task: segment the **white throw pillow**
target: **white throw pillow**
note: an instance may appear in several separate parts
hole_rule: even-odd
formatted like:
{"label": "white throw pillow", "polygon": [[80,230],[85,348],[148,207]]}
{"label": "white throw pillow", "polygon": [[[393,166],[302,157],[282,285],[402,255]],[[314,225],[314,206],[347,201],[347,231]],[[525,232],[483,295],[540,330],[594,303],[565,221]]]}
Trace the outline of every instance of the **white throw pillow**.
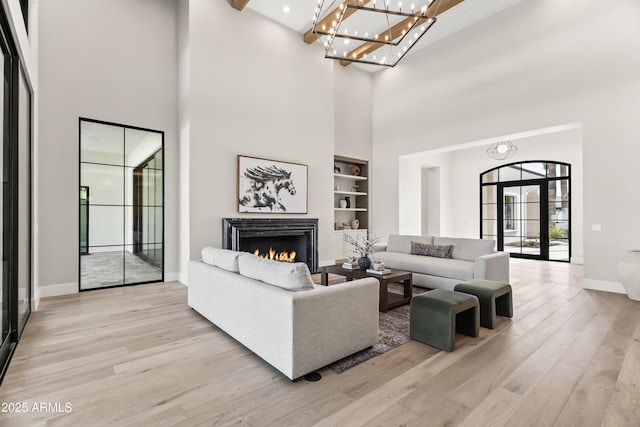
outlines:
{"label": "white throw pillow", "polygon": [[248,253],[242,253],[238,261],[240,274],[247,277],[264,282],[268,284],[292,291],[304,291],[313,289],[313,282],[307,265],[301,262],[295,263],[282,262],[261,258],[255,255]]}
{"label": "white throw pillow", "polygon": [[239,272],[238,260],[240,252],[230,250],[211,247],[207,247],[202,250],[202,258],[203,262],[213,265],[225,270],[237,273]]}

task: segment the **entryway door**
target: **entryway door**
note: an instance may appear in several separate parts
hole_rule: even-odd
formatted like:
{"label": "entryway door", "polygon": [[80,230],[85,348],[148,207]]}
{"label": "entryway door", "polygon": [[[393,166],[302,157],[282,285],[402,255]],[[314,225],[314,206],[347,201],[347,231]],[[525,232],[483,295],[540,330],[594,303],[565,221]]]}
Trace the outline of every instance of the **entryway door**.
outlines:
{"label": "entryway door", "polygon": [[529,258],[547,260],[549,256],[549,247],[548,228],[545,220],[547,216],[545,208],[548,202],[544,202],[548,199],[545,186],[541,182],[535,183],[530,182],[526,185],[512,185],[502,184],[498,185],[498,221],[503,225],[499,228],[498,241],[498,250],[508,252]]}
{"label": "entryway door", "polygon": [[508,252],[514,257],[544,260],[569,261],[571,256],[570,233],[570,165],[564,163],[544,161],[532,161],[505,165],[483,172],[480,176],[481,184],[481,238],[497,240],[497,250]]}

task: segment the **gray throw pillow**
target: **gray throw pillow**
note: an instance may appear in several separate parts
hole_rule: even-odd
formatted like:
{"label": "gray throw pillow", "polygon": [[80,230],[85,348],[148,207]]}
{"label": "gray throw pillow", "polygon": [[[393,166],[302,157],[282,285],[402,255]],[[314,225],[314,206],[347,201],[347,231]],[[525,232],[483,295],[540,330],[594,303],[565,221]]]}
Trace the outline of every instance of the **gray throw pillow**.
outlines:
{"label": "gray throw pillow", "polygon": [[442,258],[451,258],[451,254],[453,249],[453,245],[435,245],[425,244],[417,242],[411,241],[411,254],[418,255],[435,257]]}

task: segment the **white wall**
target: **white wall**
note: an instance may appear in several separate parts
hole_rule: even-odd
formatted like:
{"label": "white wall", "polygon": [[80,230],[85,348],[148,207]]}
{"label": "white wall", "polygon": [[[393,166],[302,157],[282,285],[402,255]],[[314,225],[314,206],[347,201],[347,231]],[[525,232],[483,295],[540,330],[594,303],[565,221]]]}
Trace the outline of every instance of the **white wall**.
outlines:
{"label": "white wall", "polygon": [[[617,283],[616,261],[640,241],[640,227],[635,214],[640,208],[640,199],[629,196],[625,186],[638,180],[637,163],[640,152],[637,136],[640,131],[640,56],[631,53],[640,51],[640,3],[634,0],[609,1],[605,9],[597,0],[571,1],[538,0],[523,2],[405,59],[398,67],[374,75],[374,159],[390,159],[373,170],[377,193],[394,195],[398,188],[398,162],[391,160],[405,154],[567,123],[583,122],[584,212],[584,257],[586,281]],[[394,231],[398,223],[398,208],[377,196],[374,200],[376,228]],[[599,233],[589,231],[592,223],[602,224],[603,231]]]}
{"label": "white wall", "polygon": [[269,217],[265,214],[238,214],[237,209],[237,154],[284,161],[308,164],[308,215],[286,215],[319,218],[319,261],[330,258],[333,221],[333,154],[334,142],[333,63],[323,58],[321,46],[309,46],[302,42],[300,35],[249,10],[238,12],[225,1],[193,0],[189,4],[189,130],[190,134],[189,169],[183,173],[189,173],[189,259],[199,258],[201,249],[207,245],[222,246],[221,221],[223,217]]}
{"label": "white wall", "polygon": [[38,248],[39,287],[51,286],[68,291],[78,288],[78,116],[165,131],[165,277],[168,281],[178,276],[178,184],[177,77],[177,6],[174,0],[49,0],[40,2],[39,54],[40,80],[39,127],[41,136],[37,150],[39,159],[36,196],[39,233],[36,237]]}
{"label": "white wall", "polygon": [[333,61],[334,71],[334,88],[333,92],[334,102],[334,144],[335,154],[356,159],[371,160],[372,150],[372,112],[373,90],[373,79],[371,74],[353,66],[345,67],[339,64],[339,61]]}
{"label": "white wall", "polygon": [[190,126],[189,103],[190,89],[189,85],[190,61],[189,34],[189,0],[178,0],[178,121],[179,143],[179,204],[180,208],[179,217],[179,279],[182,283],[187,284],[187,271],[190,258],[190,250],[189,246],[190,238],[189,218],[190,214],[189,189],[189,164]]}

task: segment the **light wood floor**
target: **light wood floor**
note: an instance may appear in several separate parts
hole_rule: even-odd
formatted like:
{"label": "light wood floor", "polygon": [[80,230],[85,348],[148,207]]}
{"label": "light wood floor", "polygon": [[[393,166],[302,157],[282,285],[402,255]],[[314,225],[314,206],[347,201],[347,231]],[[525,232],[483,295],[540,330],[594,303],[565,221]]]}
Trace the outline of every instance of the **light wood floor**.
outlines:
{"label": "light wood floor", "polygon": [[[412,341],[339,375],[325,368],[321,382],[290,381],[186,306],[186,288],[177,283],[109,289],[41,301],[41,311],[33,313],[0,390],[0,402],[25,402],[29,412],[21,414],[0,413],[0,426],[42,425],[81,426],[110,424],[122,426],[239,424],[261,426],[321,425],[326,426],[503,426],[640,426],[640,304],[621,295],[584,290],[580,287],[582,268],[561,263],[541,263],[513,260],[514,319],[501,319],[496,330],[481,329],[480,338],[458,336],[457,348],[452,354]],[[34,412],[33,404],[59,404],[62,411],[68,401],[71,412]]]}

